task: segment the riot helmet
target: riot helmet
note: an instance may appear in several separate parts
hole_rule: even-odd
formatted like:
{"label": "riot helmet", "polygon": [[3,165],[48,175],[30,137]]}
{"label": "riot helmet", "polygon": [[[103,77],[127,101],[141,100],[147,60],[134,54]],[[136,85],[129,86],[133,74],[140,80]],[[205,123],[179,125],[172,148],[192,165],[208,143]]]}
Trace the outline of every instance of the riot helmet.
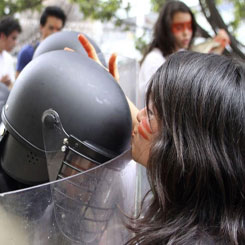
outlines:
{"label": "riot helmet", "polygon": [[[34,53],[33,58],[33,59],[44,53],[51,51],[58,50],[62,50],[66,47],[67,47],[74,50],[74,51],[84,55],[87,56],[87,52],[85,51],[83,47],[80,43],[78,39],[79,32],[71,31],[62,31],[60,32],[56,32],[49,36],[43,41],[39,44]],[[85,34],[83,32],[83,34],[90,42],[94,47],[99,59],[104,66],[106,66],[106,64],[105,59],[103,54],[98,46],[95,41]]]}
{"label": "riot helmet", "polygon": [[129,148],[131,132],[131,118],[129,108],[124,94],[120,87],[114,80],[112,76],[102,67],[87,57],[78,53],[59,50],[45,53],[37,57],[25,67],[19,76],[12,90],[2,113],[2,117],[4,130],[2,130],[1,165],[5,172],[12,178],[22,183],[30,185],[34,185],[48,181],[47,164],[45,154],[45,149],[42,130],[44,124],[49,129],[52,136],[52,130],[56,125],[60,125],[69,143],[66,142],[67,149],[77,153],[81,156],[97,165],[105,162],[120,154]]}

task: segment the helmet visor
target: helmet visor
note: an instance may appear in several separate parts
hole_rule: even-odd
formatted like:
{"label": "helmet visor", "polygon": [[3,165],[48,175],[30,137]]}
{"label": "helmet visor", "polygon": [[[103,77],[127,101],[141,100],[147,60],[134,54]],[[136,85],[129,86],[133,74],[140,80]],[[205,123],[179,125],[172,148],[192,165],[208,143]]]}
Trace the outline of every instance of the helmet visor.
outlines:
{"label": "helmet visor", "polygon": [[57,112],[51,109],[49,109],[43,113],[42,123],[43,133],[42,131],[43,137],[44,147],[47,160],[47,165],[50,182],[51,181],[67,177],[86,171],[110,160],[111,156],[106,155],[104,151],[102,151],[92,143],[85,140],[81,141],[72,135],[68,135],[65,131],[60,120],[59,116]]}
{"label": "helmet visor", "polygon": [[[51,180],[58,179],[62,179],[50,185],[53,207],[54,216],[57,226],[63,235],[73,242],[88,244],[120,244],[126,242],[129,234],[123,224],[124,215],[133,213],[135,205],[136,164],[131,159],[130,152],[126,152],[115,159],[102,164],[98,160],[103,158],[104,162],[107,156],[104,155],[85,141],[81,142],[73,136],[67,134],[63,128],[59,118],[55,111],[49,110],[44,113],[43,120],[43,135],[49,175]],[[55,123],[52,123],[51,117],[56,118]]]}

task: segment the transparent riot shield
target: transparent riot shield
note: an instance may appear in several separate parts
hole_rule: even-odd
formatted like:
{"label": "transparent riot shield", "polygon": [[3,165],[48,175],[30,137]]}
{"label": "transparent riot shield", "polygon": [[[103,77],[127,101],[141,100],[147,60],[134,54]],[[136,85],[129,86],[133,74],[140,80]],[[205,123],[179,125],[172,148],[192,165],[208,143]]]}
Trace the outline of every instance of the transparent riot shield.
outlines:
{"label": "transparent riot shield", "polygon": [[[46,152],[49,176],[51,180],[60,179],[51,185],[51,190],[54,218],[58,230],[66,240],[73,244],[123,244],[129,239],[130,235],[124,225],[125,214],[132,216],[134,212],[135,202],[136,164],[131,159],[130,152],[126,152],[122,155],[114,160],[102,164],[96,161],[94,156],[100,152],[93,152],[93,149],[85,142],[80,141],[73,136],[66,133],[58,116],[53,110],[49,110],[44,113],[43,120],[43,133]],[[50,123],[52,115],[56,118],[55,123]]]}
{"label": "transparent riot shield", "polygon": [[138,93],[137,95],[138,89],[137,91],[138,83],[138,79],[139,63],[134,59],[127,57],[119,55],[118,54],[117,61],[119,76],[119,83],[126,96],[137,106],[137,99]]}
{"label": "transparent riot shield", "polygon": [[83,156],[78,154],[74,151],[68,150],[69,146],[68,142],[70,139],[63,129],[61,122],[56,122],[55,127],[52,128],[52,118],[48,118],[43,128],[50,178],[55,179],[55,174],[58,179],[52,182],[38,186],[22,190],[0,194],[0,244],[36,245],[89,244],[97,245],[106,244],[124,244],[131,236],[124,224],[127,215],[130,216],[135,212],[135,196],[136,165],[131,159],[130,152],[126,152],[118,157],[112,160],[100,165]]}
{"label": "transparent riot shield", "polygon": [[[139,75],[139,62],[135,59],[119,55],[118,54],[117,61],[117,62],[119,74],[120,80],[119,78],[119,83],[125,94],[137,107],[137,108],[141,109],[145,106],[144,103],[144,99],[141,95],[140,97],[139,88],[139,79],[138,81]],[[145,195],[150,189],[150,188],[146,173],[146,168],[139,164],[137,164],[136,167],[137,168],[136,173],[136,197],[137,203],[136,208],[136,212],[139,210],[141,201]],[[110,56],[111,55],[106,55],[106,59],[108,60]]]}

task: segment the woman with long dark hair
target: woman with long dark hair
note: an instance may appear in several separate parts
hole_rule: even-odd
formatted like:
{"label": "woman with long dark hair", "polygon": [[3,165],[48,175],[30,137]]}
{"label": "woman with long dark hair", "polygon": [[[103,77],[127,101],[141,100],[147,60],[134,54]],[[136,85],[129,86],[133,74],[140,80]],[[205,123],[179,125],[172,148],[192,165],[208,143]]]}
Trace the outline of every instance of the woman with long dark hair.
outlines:
{"label": "woman with long dark hair", "polygon": [[146,97],[147,107],[139,112],[137,118],[138,122],[134,129],[132,141],[132,154],[134,159],[146,166],[152,194],[152,199],[148,204],[144,203],[144,207],[137,219],[133,219],[130,227],[136,235],[128,244],[173,244],[177,245],[190,244],[245,244],[245,88],[245,68],[231,59],[219,55],[195,53],[186,51],[176,53],[169,57],[165,63],[156,73],[151,80]]}
{"label": "woman with long dark hair", "polygon": [[194,16],[189,7],[186,6],[186,4],[180,1],[168,1],[162,8],[160,11],[159,16],[154,26],[153,34],[153,38],[146,51],[141,62],[141,66],[139,74],[139,89],[140,97],[144,98],[148,83],[151,77],[156,71],[165,61],[166,57],[173,53],[182,49],[189,49],[193,41],[196,31],[196,22]]}
{"label": "woman with long dark hair", "polygon": [[224,29],[220,29],[214,37],[208,39],[204,42],[197,45],[193,45],[194,39],[196,34],[197,26],[194,15],[190,9],[186,4],[180,1],[167,1],[160,11],[159,16],[154,26],[153,38],[146,51],[140,63],[141,65],[139,75],[139,88],[138,103],[141,108],[144,104],[145,95],[149,81],[152,76],[156,71],[165,61],[168,56],[175,52],[182,50],[192,50],[205,53],[211,53],[222,54],[226,46],[229,44],[230,40],[228,35]]}
{"label": "woman with long dark hair", "polygon": [[[147,168],[147,174],[151,189],[148,196],[142,201],[142,208],[137,217],[129,219],[128,227],[136,235],[126,244],[130,245],[143,244],[189,245],[194,244],[204,245],[245,244],[245,67],[237,61],[217,54],[204,54],[188,51],[181,51],[170,55],[165,62],[152,77],[146,95],[146,108],[139,111],[136,118],[137,109],[129,102],[134,126],[132,137],[132,155],[133,159]],[[115,62],[115,56],[112,56],[109,66],[109,71],[114,77],[118,77]],[[96,53],[91,51],[92,47],[84,37],[83,45],[91,58],[96,59]]]}

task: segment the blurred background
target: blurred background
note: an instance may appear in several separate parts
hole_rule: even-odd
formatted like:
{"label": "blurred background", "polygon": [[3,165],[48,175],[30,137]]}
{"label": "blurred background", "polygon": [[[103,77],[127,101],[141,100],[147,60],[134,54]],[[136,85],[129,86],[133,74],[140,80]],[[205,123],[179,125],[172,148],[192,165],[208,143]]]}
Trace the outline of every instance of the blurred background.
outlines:
{"label": "blurred background", "polygon": [[[18,44],[15,48],[12,53],[15,57],[23,45],[34,42],[40,38],[39,27],[39,21],[42,10],[47,6],[52,5],[57,5],[61,7],[67,15],[67,21],[64,30],[72,30],[85,33],[95,40],[105,54],[116,52],[120,55],[128,57],[133,59],[140,60],[144,49],[151,39],[152,32],[152,28],[158,16],[158,12],[163,4],[167,0],[1,0],[0,5],[0,16],[9,15],[14,15],[19,20],[23,30],[18,40]],[[226,30],[230,36],[231,42],[226,51],[226,54],[245,60],[245,0],[186,0],[185,2],[193,11],[199,25],[198,32],[198,37],[195,42],[198,43],[209,37],[214,35],[221,28]]]}

